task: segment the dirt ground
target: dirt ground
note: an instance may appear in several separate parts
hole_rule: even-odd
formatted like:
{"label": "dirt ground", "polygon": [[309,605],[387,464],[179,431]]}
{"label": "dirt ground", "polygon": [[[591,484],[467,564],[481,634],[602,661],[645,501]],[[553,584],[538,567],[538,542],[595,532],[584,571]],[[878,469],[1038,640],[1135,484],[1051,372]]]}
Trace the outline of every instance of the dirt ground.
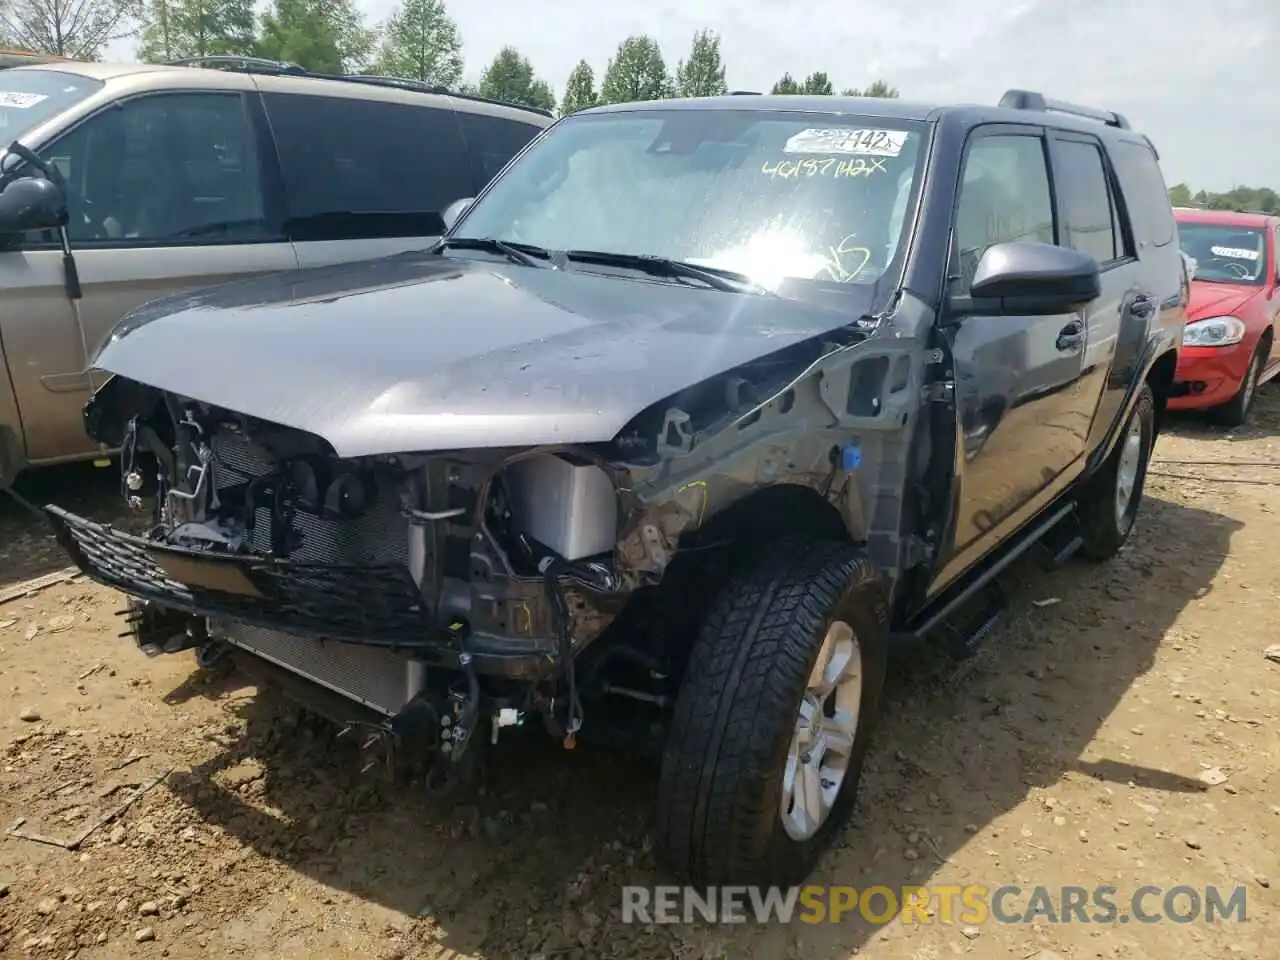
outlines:
{"label": "dirt ground", "polygon": [[[0,956],[104,959],[128,957],[397,958],[893,958],[1153,958],[1280,957],[1277,891],[1280,869],[1280,666],[1263,655],[1280,638],[1274,545],[1280,541],[1280,386],[1265,390],[1253,426],[1228,433],[1183,418],[1160,440],[1136,537],[1115,562],[1099,567],[1074,563],[1052,574],[1021,565],[1007,577],[1011,611],[977,656],[962,664],[924,653],[897,669],[855,818],[813,879],[837,884],[1115,885],[1121,900],[1142,884],[1246,887],[1247,924],[871,924],[851,913],[836,925],[623,925],[620,885],[669,883],[653,862],[648,832],[655,773],[630,759],[593,750],[560,751],[537,736],[508,738],[481,796],[460,807],[389,789],[361,774],[354,748],[270,694],[198,671],[189,655],[145,659],[120,633],[120,597],[84,581],[58,584],[0,605],[0,828],[24,817],[23,830],[70,838],[152,778],[169,775],[74,852],[24,839],[0,838]],[[66,564],[41,527],[0,502],[0,591]],[[28,477],[25,492],[105,515],[115,510],[114,474],[76,468]],[[1276,465],[1229,467],[1226,460]]]}

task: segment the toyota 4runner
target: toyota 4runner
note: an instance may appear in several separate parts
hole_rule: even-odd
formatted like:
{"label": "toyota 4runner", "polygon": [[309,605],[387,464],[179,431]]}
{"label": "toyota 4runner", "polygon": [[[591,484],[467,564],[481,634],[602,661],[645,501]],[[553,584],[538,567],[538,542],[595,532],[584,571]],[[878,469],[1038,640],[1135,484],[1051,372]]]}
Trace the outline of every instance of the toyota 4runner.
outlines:
{"label": "toyota 4runner", "polygon": [[668,864],[697,883],[791,883],[807,875],[852,805],[893,647],[941,633],[971,651],[999,611],[996,575],[1032,546],[1048,561],[1111,558],[1129,537],[1174,371],[1189,291],[1155,149],[1120,116],[1013,90],[997,106],[917,106],[893,100],[752,95],[605,106],[560,119],[475,199],[450,206],[447,235],[432,250],[242,282],[150,304],[122,321],[96,359],[110,376],[85,409],[89,435],[122,451],[123,495],[150,518],[150,532],[136,537],[48,505],[60,541],[85,574],[131,595],[132,632],[147,653],[197,648],[203,661],[225,655],[361,735],[367,748],[426,765],[432,781],[455,779],[505,726],[537,720],[568,747],[594,734],[654,747],[661,759],[657,833]]}

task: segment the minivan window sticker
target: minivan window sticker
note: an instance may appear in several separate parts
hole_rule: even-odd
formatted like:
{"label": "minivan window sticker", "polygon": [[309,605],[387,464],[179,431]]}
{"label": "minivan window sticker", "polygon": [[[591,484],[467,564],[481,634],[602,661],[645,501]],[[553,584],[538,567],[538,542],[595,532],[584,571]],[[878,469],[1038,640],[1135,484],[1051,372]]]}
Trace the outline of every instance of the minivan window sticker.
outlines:
{"label": "minivan window sticker", "polygon": [[1213,246],[1209,249],[1213,255],[1219,257],[1235,259],[1258,260],[1260,256],[1258,251],[1245,248],[1238,248],[1219,246]]}
{"label": "minivan window sticker", "polygon": [[18,109],[26,109],[34,106],[47,99],[47,95],[26,92],[10,91],[0,91],[0,107],[10,107]]}
{"label": "minivan window sticker", "polygon": [[893,157],[900,156],[909,135],[906,131],[881,129],[809,128],[796,133],[787,140],[782,152],[794,154],[836,154]]}

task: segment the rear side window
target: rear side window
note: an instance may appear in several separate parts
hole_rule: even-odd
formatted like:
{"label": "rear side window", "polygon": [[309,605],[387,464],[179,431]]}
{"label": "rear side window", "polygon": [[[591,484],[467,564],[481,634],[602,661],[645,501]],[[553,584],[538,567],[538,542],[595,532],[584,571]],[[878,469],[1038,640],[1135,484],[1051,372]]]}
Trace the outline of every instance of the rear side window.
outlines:
{"label": "rear side window", "polygon": [[1121,141],[1110,151],[1120,181],[1136,236],[1140,240],[1146,240],[1159,248],[1175,240],[1176,227],[1164,179],[1154,153],[1143,144]]}
{"label": "rear side window", "polygon": [[1035,135],[1001,134],[978,137],[971,142],[965,160],[956,213],[954,254],[956,261],[951,273],[960,277],[959,294],[966,294],[982,254],[993,244],[1017,241],[1055,242],[1056,235],[1043,138]]}
{"label": "rear side window", "polygon": [[1066,244],[1077,251],[1092,256],[1102,266],[1124,257],[1126,252],[1118,217],[1113,203],[1107,170],[1099,147],[1093,143],[1071,140],[1055,140],[1055,180],[1061,195],[1065,214]]}
{"label": "rear side window", "polygon": [[287,207],[287,231],[294,240],[328,240],[439,235],[444,227],[440,212],[452,201],[473,194],[466,151],[452,111],[429,106],[321,96],[268,93],[263,98],[283,169]]}
{"label": "rear side window", "polygon": [[470,153],[475,192],[481,190],[506,164],[517,153],[541,131],[541,127],[531,123],[522,123],[506,118],[474,113],[458,112],[458,122]]}

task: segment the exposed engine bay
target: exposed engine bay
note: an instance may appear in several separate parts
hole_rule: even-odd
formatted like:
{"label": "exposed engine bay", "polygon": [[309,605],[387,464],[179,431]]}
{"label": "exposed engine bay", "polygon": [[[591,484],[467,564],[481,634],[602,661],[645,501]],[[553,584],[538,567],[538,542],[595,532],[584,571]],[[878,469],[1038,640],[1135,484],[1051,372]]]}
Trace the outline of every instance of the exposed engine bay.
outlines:
{"label": "exposed engine bay", "polygon": [[[872,532],[878,518],[867,513],[875,478],[858,469],[862,450],[839,442],[851,418],[875,427],[860,444],[877,460],[897,453],[894,422],[911,391],[896,373],[899,345],[856,365],[869,376],[812,377],[815,344],[699,384],[640,415],[610,443],[340,457],[325,438],[116,376],[97,393],[84,412],[89,436],[121,451],[121,494],[149,523],[137,537],[48,506],[61,543],[83,571],[129,595],[129,630],[148,655],[195,649],[202,664],[225,656],[347,728],[369,732],[365,745],[382,752],[415,739],[409,754],[464,757],[474,737],[534,718],[571,748],[590,706],[595,728],[621,730],[628,745],[653,750],[661,714],[672,704],[702,611],[745,534],[766,541],[794,528]],[[897,507],[881,520],[886,568],[897,549]],[[834,357],[850,348],[826,343]],[[619,722],[593,719],[621,711]]]}
{"label": "exposed engine bay", "polygon": [[619,528],[617,474],[582,450],[483,451],[431,456],[338,460],[320,438],[170,395],[157,393],[157,410],[128,420],[120,442],[123,493],[136,510],[152,510],[154,523],[145,537],[131,538],[63,513],[70,548],[135,598],[129,616],[141,647],[152,654],[202,646],[207,660],[223,645],[318,685],[385,721],[424,710],[442,730],[444,751],[459,750],[475,725],[482,695],[495,724],[505,725],[534,712],[570,742],[580,725],[582,709],[574,683],[574,660],[613,620],[628,589],[612,566]]}

